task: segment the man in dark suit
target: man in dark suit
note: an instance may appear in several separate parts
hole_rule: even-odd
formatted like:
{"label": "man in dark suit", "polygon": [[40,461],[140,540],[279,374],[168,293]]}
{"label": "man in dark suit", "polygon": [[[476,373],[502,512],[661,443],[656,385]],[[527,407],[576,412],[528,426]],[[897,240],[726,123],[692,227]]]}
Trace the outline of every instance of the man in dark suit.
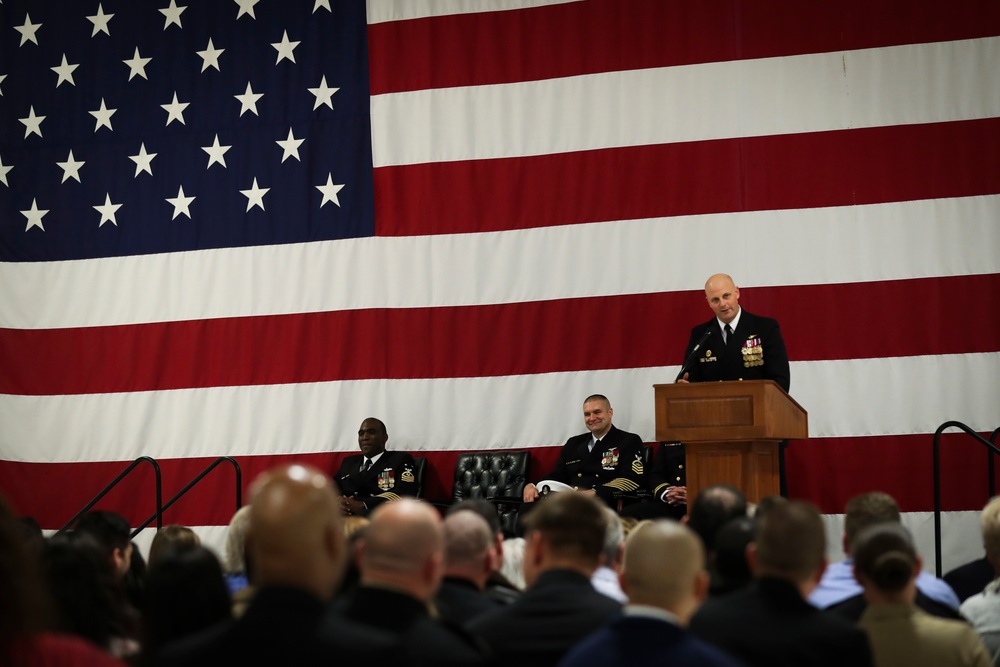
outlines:
{"label": "man in dark suit", "polygon": [[462,625],[482,614],[497,609],[501,604],[485,594],[485,589],[491,575],[500,565],[494,533],[484,518],[474,511],[466,510],[448,514],[444,521],[444,577],[436,596],[436,604],[441,617],[456,625]]}
{"label": "man in dark suit", "polygon": [[641,665],[645,667],[684,665],[695,667],[738,667],[739,663],[716,648],[691,634],[685,629],[691,616],[706,597],[709,578],[704,566],[705,552],[695,533],[679,523],[662,520],[638,526],[626,541],[620,582],[630,601],[621,615],[574,647],[560,663],[560,667],[603,667],[607,665]]}
{"label": "man in dark suit", "polygon": [[873,665],[870,645],[864,631],[842,618],[821,612],[805,600],[818,582],[826,565],[824,524],[816,509],[803,501],[790,501],[773,507],[761,520],[757,540],[747,548],[747,557],[756,579],[750,586],[716,598],[709,598],[692,618],[690,626],[691,631],[752,667],[844,666],[863,667]]}
{"label": "man in dark suit", "polygon": [[[563,446],[554,468],[547,478],[570,486],[577,490],[593,492],[612,508],[618,506],[614,496],[615,491],[633,492],[645,486],[645,471],[643,467],[643,443],[638,435],[617,429],[612,423],[613,410],[607,397],[596,394],[588,397],[583,403],[583,414],[588,433],[572,437]],[[534,502],[539,496],[539,491],[534,484],[529,483],[524,487],[523,498],[525,502]]]}
{"label": "man in dark suit", "polygon": [[363,628],[342,628],[335,641],[320,640],[318,630],[326,608],[342,578],[347,555],[339,509],[339,497],[325,474],[308,466],[292,465],[264,473],[253,486],[250,510],[248,551],[253,567],[253,584],[258,588],[246,612],[238,619],[167,646],[161,653],[157,664],[163,667],[215,667],[226,664],[247,665],[280,664],[340,664],[340,660],[384,660],[395,654],[392,638]]}
{"label": "man in dark suit", "polygon": [[572,646],[610,620],[621,608],[620,603],[596,591],[591,584],[590,577],[598,566],[604,546],[606,527],[604,508],[592,495],[567,490],[547,498],[525,518],[527,543],[524,558],[524,572],[528,589],[518,600],[496,611],[481,615],[466,627],[485,639],[503,664],[523,667],[555,665]]}
{"label": "man in dark suit", "polygon": [[367,418],[362,423],[358,433],[358,443],[362,453],[344,458],[334,478],[342,492],[341,504],[344,514],[365,516],[379,504],[405,496],[416,496],[418,489],[413,457],[407,452],[386,451],[385,447],[388,437],[384,423],[376,418]]}
{"label": "man in dark suit", "polygon": [[[349,598],[338,603],[324,622],[322,635],[337,633],[344,623],[361,625],[373,631],[392,635],[399,650],[391,664],[465,667],[488,664],[488,649],[471,636],[432,619],[429,607],[442,580],[444,540],[441,517],[431,506],[419,500],[403,499],[394,502],[382,504],[371,513],[371,522],[360,539],[356,552],[356,558],[360,572],[360,585]],[[350,664],[345,660],[334,664]]]}

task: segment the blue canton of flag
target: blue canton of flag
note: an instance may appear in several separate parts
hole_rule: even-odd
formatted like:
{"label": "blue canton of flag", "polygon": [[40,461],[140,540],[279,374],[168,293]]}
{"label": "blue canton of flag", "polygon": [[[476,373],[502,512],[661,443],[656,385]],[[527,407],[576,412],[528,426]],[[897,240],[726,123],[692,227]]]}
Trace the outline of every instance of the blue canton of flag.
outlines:
{"label": "blue canton of flag", "polygon": [[0,4],[0,261],[64,260],[336,239],[374,235],[373,189],[365,7],[363,1],[297,0],[114,0],[67,2],[59,0],[7,0]]}

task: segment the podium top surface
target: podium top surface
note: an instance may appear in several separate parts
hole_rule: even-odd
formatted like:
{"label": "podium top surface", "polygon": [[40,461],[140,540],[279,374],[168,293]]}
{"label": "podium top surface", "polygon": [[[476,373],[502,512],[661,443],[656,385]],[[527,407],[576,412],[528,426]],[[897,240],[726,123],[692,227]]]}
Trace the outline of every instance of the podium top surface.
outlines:
{"label": "podium top surface", "polygon": [[808,416],[806,411],[772,380],[753,380],[697,383],[654,384],[655,399],[656,437],[658,441],[679,441],[683,442],[804,439],[808,437]]}

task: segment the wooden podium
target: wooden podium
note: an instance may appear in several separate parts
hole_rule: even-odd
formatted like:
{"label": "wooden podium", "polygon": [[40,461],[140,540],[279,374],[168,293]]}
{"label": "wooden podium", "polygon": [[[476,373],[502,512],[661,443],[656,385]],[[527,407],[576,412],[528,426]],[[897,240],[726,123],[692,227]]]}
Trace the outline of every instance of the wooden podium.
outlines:
{"label": "wooden podium", "polygon": [[765,496],[780,494],[778,443],[784,440],[808,438],[807,412],[772,380],[655,384],[655,435],[659,442],[681,442],[685,444],[687,494],[690,503],[700,490],[714,483],[728,483],[742,490],[752,503]]}

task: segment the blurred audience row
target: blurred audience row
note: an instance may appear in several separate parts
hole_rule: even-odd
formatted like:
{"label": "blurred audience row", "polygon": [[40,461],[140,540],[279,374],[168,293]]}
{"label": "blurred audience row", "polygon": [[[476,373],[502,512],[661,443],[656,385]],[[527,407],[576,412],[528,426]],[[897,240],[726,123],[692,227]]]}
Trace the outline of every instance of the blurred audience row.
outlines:
{"label": "blurred audience row", "polygon": [[235,664],[350,665],[380,659],[395,665],[496,665],[585,667],[617,664],[734,666],[829,665],[1000,666],[1000,498],[990,502],[981,514],[985,558],[955,571],[952,585],[927,573],[891,496],[873,491],[852,499],[845,508],[844,561],[827,564],[824,521],[811,504],[772,497],[750,507],[740,490],[722,484],[707,488],[693,501],[683,522],[625,520],[582,491],[551,494],[524,516],[524,537],[504,537],[494,505],[474,499],[440,511],[419,500],[405,499],[380,505],[368,518],[341,515],[339,493],[326,475],[309,467],[293,465],[266,472],[252,485],[251,502],[231,519],[222,563],[189,527],[167,526],[156,532],[146,563],[131,542],[128,521],[112,512],[92,511],[72,530],[45,539],[36,522],[18,517],[0,500],[0,665],[177,666]]}

